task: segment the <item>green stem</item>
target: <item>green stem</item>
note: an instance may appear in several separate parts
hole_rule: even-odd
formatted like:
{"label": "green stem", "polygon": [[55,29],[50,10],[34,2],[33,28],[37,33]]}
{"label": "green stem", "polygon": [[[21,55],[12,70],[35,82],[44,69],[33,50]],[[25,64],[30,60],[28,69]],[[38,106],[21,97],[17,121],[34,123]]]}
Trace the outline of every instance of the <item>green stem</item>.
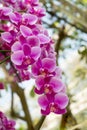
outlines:
{"label": "green stem", "polygon": [[0,52],[11,52],[11,50],[0,50]]}
{"label": "green stem", "polygon": [[9,59],[10,59],[10,56],[6,57],[5,59],[0,62],[1,65],[3,63]]}
{"label": "green stem", "polygon": [[1,30],[0,30],[1,33],[5,31]]}

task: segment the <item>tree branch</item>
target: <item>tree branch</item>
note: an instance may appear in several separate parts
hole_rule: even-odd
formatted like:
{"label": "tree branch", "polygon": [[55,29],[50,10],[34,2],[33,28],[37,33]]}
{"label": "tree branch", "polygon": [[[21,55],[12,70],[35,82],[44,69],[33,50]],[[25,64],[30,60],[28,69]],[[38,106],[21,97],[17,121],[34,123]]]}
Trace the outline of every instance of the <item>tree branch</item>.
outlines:
{"label": "tree branch", "polygon": [[[73,27],[74,27],[79,30],[80,30],[85,33],[87,33],[87,31],[84,27],[77,24],[73,22],[70,22],[66,17],[65,19],[62,15],[61,18],[57,13],[56,15],[55,11],[48,11],[47,9],[47,11],[52,17],[56,17],[57,20],[55,21],[59,21],[62,20]],[[45,22],[49,27],[54,28],[58,28],[52,25],[54,24],[49,24]]]}
{"label": "tree branch", "polygon": [[36,123],[35,130],[40,130],[41,127],[46,117],[47,116],[42,116],[37,124]]}
{"label": "tree branch", "polygon": [[12,88],[12,91],[16,93],[19,97],[21,101],[22,107],[25,114],[25,118],[28,126],[28,130],[34,130],[34,129],[31,117],[30,113],[28,109],[28,107],[24,93],[24,90],[23,89],[19,87],[17,83],[12,82],[11,84]]}
{"label": "tree branch", "polygon": [[11,98],[12,96],[11,101],[11,116],[14,117],[18,118],[22,120],[26,121],[25,117],[20,116],[20,114],[15,112],[14,109],[14,98],[13,91],[11,91]]}
{"label": "tree branch", "polygon": [[55,4],[55,2],[51,1],[52,5],[51,5],[53,9],[54,7],[54,12],[59,12],[59,10],[62,14],[63,17],[64,15],[68,17],[65,19],[71,19],[73,21],[74,25],[75,25],[80,28],[82,29],[83,28],[87,33],[87,11],[85,11],[79,8],[73,4],[65,0],[59,0],[57,1],[61,4],[59,5],[60,4]]}
{"label": "tree branch", "polygon": [[59,37],[55,46],[56,57],[56,62],[58,66],[58,61],[57,60],[58,60],[60,45],[61,47],[61,42],[65,37],[66,35],[64,31],[65,27],[63,26],[61,30],[59,32]]}

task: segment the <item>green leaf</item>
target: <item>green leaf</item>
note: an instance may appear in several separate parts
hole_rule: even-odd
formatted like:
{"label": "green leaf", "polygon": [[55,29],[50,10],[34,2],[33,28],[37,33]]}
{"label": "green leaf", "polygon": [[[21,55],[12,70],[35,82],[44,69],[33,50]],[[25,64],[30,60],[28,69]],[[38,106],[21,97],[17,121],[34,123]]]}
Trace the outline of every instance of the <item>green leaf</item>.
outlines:
{"label": "green leaf", "polygon": [[34,85],[30,92],[30,96],[34,98],[35,97],[35,93],[34,90],[35,86]]}

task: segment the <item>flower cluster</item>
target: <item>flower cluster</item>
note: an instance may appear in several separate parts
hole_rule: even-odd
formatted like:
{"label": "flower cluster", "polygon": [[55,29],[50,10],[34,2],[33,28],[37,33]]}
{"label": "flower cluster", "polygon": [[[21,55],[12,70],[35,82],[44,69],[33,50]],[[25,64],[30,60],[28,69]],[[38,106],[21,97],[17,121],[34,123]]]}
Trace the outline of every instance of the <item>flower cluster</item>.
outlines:
{"label": "flower cluster", "polygon": [[20,76],[22,81],[25,80],[29,80],[30,78],[34,78],[36,83],[35,92],[40,95],[38,101],[41,107],[41,112],[43,115],[47,115],[51,112],[53,112],[59,114],[64,114],[66,111],[66,107],[68,103],[68,98],[66,94],[65,93],[66,88],[61,79],[61,72],[60,68],[56,66],[56,55],[54,49],[54,44],[53,40],[49,37],[47,30],[42,26],[42,18],[45,14],[45,9],[42,8],[40,2],[39,4],[39,0],[23,0],[25,1],[17,0],[7,0],[3,1],[2,2],[4,6],[0,10],[0,19],[1,21],[5,21],[8,23],[7,25],[3,23],[3,26],[1,26],[2,30],[5,32],[1,34],[1,37],[3,41],[3,46],[1,46],[7,50],[8,50],[12,51],[6,54],[10,55],[12,63]]}
{"label": "flower cluster", "polygon": [[61,80],[61,72],[60,68],[56,66],[56,64],[55,59],[52,59],[48,57],[46,57],[36,62],[32,65],[32,70],[33,74],[36,78],[35,82],[36,82],[35,92],[38,94],[43,95],[41,96],[40,96],[38,100],[39,104],[41,107],[41,112],[43,115],[47,115],[51,112],[53,112],[57,114],[64,114],[66,111],[66,109],[65,109],[68,103],[68,98],[66,94],[65,93],[66,89],[65,86]]}
{"label": "flower cluster", "polygon": [[15,130],[14,125],[15,127],[15,121],[11,120],[6,119],[8,118],[4,115],[5,114],[0,111],[0,130]]}

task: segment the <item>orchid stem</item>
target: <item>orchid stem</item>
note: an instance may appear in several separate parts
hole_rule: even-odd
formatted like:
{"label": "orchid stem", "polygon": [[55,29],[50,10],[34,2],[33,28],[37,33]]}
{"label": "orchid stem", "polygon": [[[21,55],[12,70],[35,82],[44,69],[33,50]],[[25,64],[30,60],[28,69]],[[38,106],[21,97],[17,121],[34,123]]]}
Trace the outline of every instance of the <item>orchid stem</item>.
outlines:
{"label": "orchid stem", "polygon": [[0,50],[0,52],[11,52],[11,50]]}
{"label": "orchid stem", "polygon": [[1,65],[3,63],[9,59],[10,59],[10,56],[6,57],[5,59],[0,62]]}

